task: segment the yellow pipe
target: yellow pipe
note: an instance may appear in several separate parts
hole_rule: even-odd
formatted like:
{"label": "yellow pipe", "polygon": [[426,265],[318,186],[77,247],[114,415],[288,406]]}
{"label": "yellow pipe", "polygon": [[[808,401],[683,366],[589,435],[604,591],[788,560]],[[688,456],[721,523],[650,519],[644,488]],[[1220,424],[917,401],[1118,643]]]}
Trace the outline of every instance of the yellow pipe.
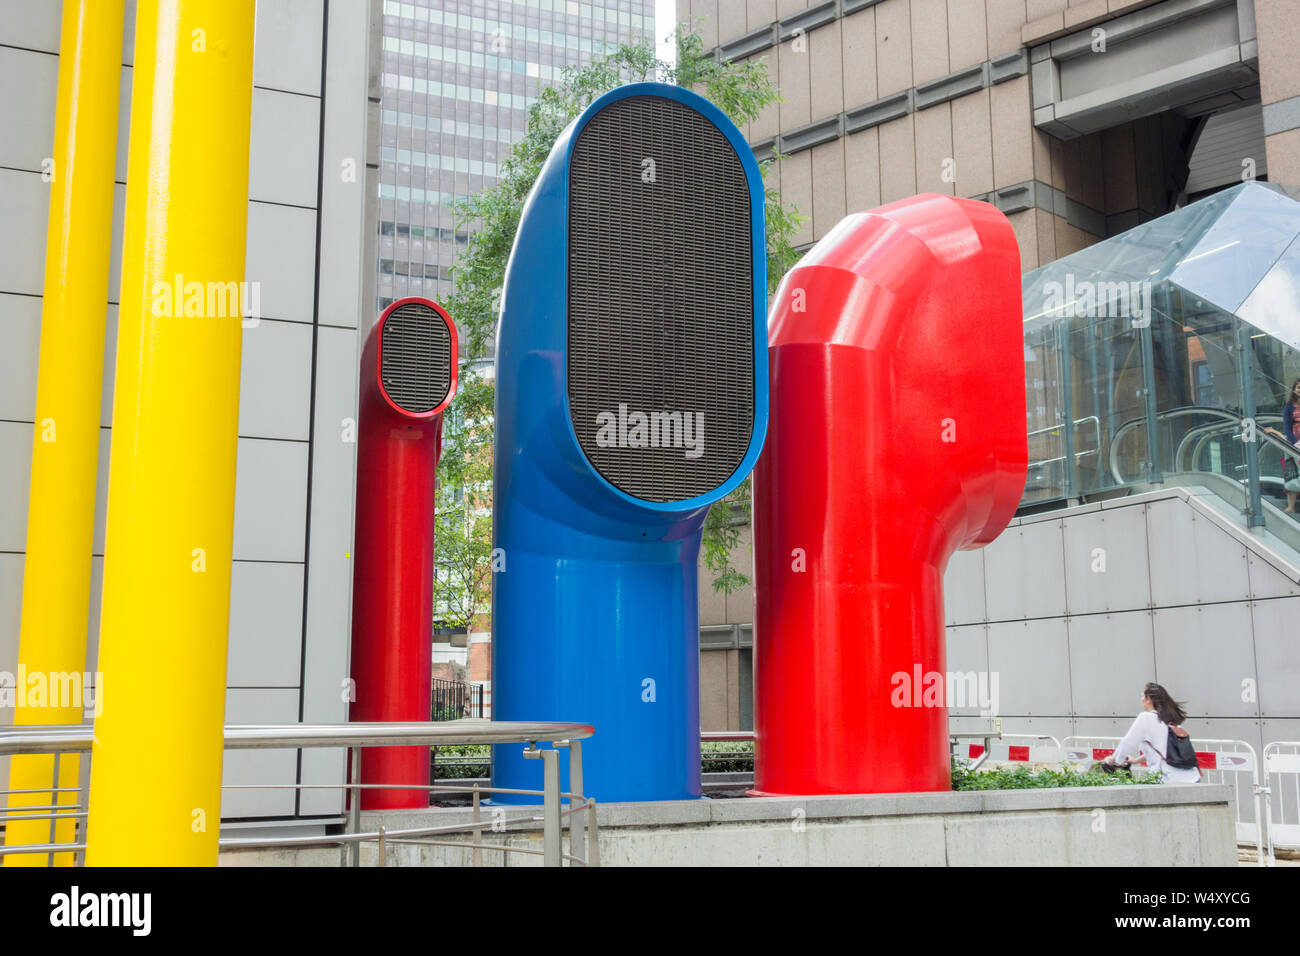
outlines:
{"label": "yellow pipe", "polygon": [[137,13],[122,281],[109,486],[99,668],[107,691],[92,753],[87,863],[91,865],[215,865],[217,856],[241,347],[240,306],[228,296],[244,279],[255,0],[141,0]]}
{"label": "yellow pipe", "polygon": [[[82,696],[80,681],[85,668],[111,233],[124,0],[66,0],[63,5],[52,166],[44,171],[51,189],[46,247],[40,349],[19,645],[20,672],[30,679],[16,696],[15,724],[80,724],[90,698]],[[8,808],[76,802],[76,794],[52,792],[53,756],[24,754],[11,759],[10,789],[34,792],[10,795]],[[7,846],[50,842],[50,821],[10,822],[6,834]],[[78,757],[66,754],[59,762],[59,787],[77,787]],[[47,865],[47,855],[6,856],[7,865]],[[55,837],[60,842],[72,842],[74,822],[59,822]],[[71,852],[55,855],[56,863],[71,864]],[[78,674],[77,682],[52,676]]]}

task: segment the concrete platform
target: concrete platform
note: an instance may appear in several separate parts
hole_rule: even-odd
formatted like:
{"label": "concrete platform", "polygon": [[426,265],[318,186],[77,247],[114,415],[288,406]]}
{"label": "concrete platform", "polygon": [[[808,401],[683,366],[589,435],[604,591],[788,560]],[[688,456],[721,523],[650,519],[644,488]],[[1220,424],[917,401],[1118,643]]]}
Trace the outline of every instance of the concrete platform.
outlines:
{"label": "concrete platform", "polygon": [[[919,794],[728,799],[602,805],[598,809],[601,863],[607,866],[1008,866],[1237,866],[1237,847],[1227,785],[1155,785]],[[469,809],[433,808],[426,810],[371,812],[362,815],[362,829],[398,830],[470,821]],[[221,853],[221,865],[340,865],[338,849],[244,850]],[[386,856],[389,866],[463,866],[471,862],[469,849],[388,844]],[[541,832],[491,833],[492,809],[484,808],[484,842],[541,850]],[[541,857],[484,850],[484,865],[540,865]],[[507,819],[540,814],[540,808],[512,807],[505,811]],[[362,847],[362,865],[378,863],[374,843]],[[465,843],[469,837],[454,835],[444,839]]]}

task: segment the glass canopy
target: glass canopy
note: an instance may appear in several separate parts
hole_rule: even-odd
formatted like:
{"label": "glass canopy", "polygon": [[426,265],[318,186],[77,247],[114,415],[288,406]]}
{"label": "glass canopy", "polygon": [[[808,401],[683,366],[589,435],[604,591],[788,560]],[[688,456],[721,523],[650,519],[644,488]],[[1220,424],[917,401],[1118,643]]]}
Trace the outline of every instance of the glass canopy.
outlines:
{"label": "glass canopy", "polygon": [[1282,437],[1282,407],[1300,374],[1300,205],[1282,186],[1250,182],[1224,191],[1026,274],[1022,279],[1030,469],[1023,505],[1080,497],[1126,486],[1165,482],[1210,485],[1220,493],[1235,492],[1251,525],[1262,522],[1260,498],[1282,500],[1283,461],[1289,445]]}

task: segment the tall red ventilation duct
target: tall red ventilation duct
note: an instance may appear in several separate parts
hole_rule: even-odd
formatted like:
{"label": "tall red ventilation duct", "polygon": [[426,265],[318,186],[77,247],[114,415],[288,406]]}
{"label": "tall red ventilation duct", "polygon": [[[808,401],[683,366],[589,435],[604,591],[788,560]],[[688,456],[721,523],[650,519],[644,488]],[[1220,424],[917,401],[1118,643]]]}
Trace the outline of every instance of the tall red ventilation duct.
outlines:
{"label": "tall red ventilation duct", "polygon": [[[431,677],[436,469],[441,451],[443,413],[455,393],[459,344],[454,323],[442,308],[430,300],[408,296],[389,305],[367,336],[362,357],[359,399],[351,670],[355,696],[349,712],[352,722],[428,721],[431,716]],[[364,784],[429,784],[429,747],[376,747],[363,750],[360,776]],[[363,791],[362,809],[393,809],[429,806],[428,790],[376,789]]]}

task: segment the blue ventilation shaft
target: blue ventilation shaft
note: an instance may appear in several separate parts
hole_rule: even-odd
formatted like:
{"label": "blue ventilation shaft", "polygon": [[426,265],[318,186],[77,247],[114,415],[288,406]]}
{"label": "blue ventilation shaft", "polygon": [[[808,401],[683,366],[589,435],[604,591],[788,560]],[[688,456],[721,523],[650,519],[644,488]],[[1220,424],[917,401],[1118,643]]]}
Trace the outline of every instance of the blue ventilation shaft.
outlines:
{"label": "blue ventilation shaft", "polygon": [[[593,724],[597,734],[583,745],[585,792],[602,801],[688,799],[700,796],[697,564],[706,509],[737,487],[756,463],[767,427],[766,264],[762,182],[756,162],[739,131],[717,108],[691,91],[654,82],[624,86],[599,98],[560,136],[526,202],[507,271],[496,357],[495,467],[492,707],[494,719],[578,721]],[[540,763],[522,758],[523,745],[497,745],[493,757],[493,787],[539,789]],[[500,803],[536,802],[536,798],[497,797]]]}

